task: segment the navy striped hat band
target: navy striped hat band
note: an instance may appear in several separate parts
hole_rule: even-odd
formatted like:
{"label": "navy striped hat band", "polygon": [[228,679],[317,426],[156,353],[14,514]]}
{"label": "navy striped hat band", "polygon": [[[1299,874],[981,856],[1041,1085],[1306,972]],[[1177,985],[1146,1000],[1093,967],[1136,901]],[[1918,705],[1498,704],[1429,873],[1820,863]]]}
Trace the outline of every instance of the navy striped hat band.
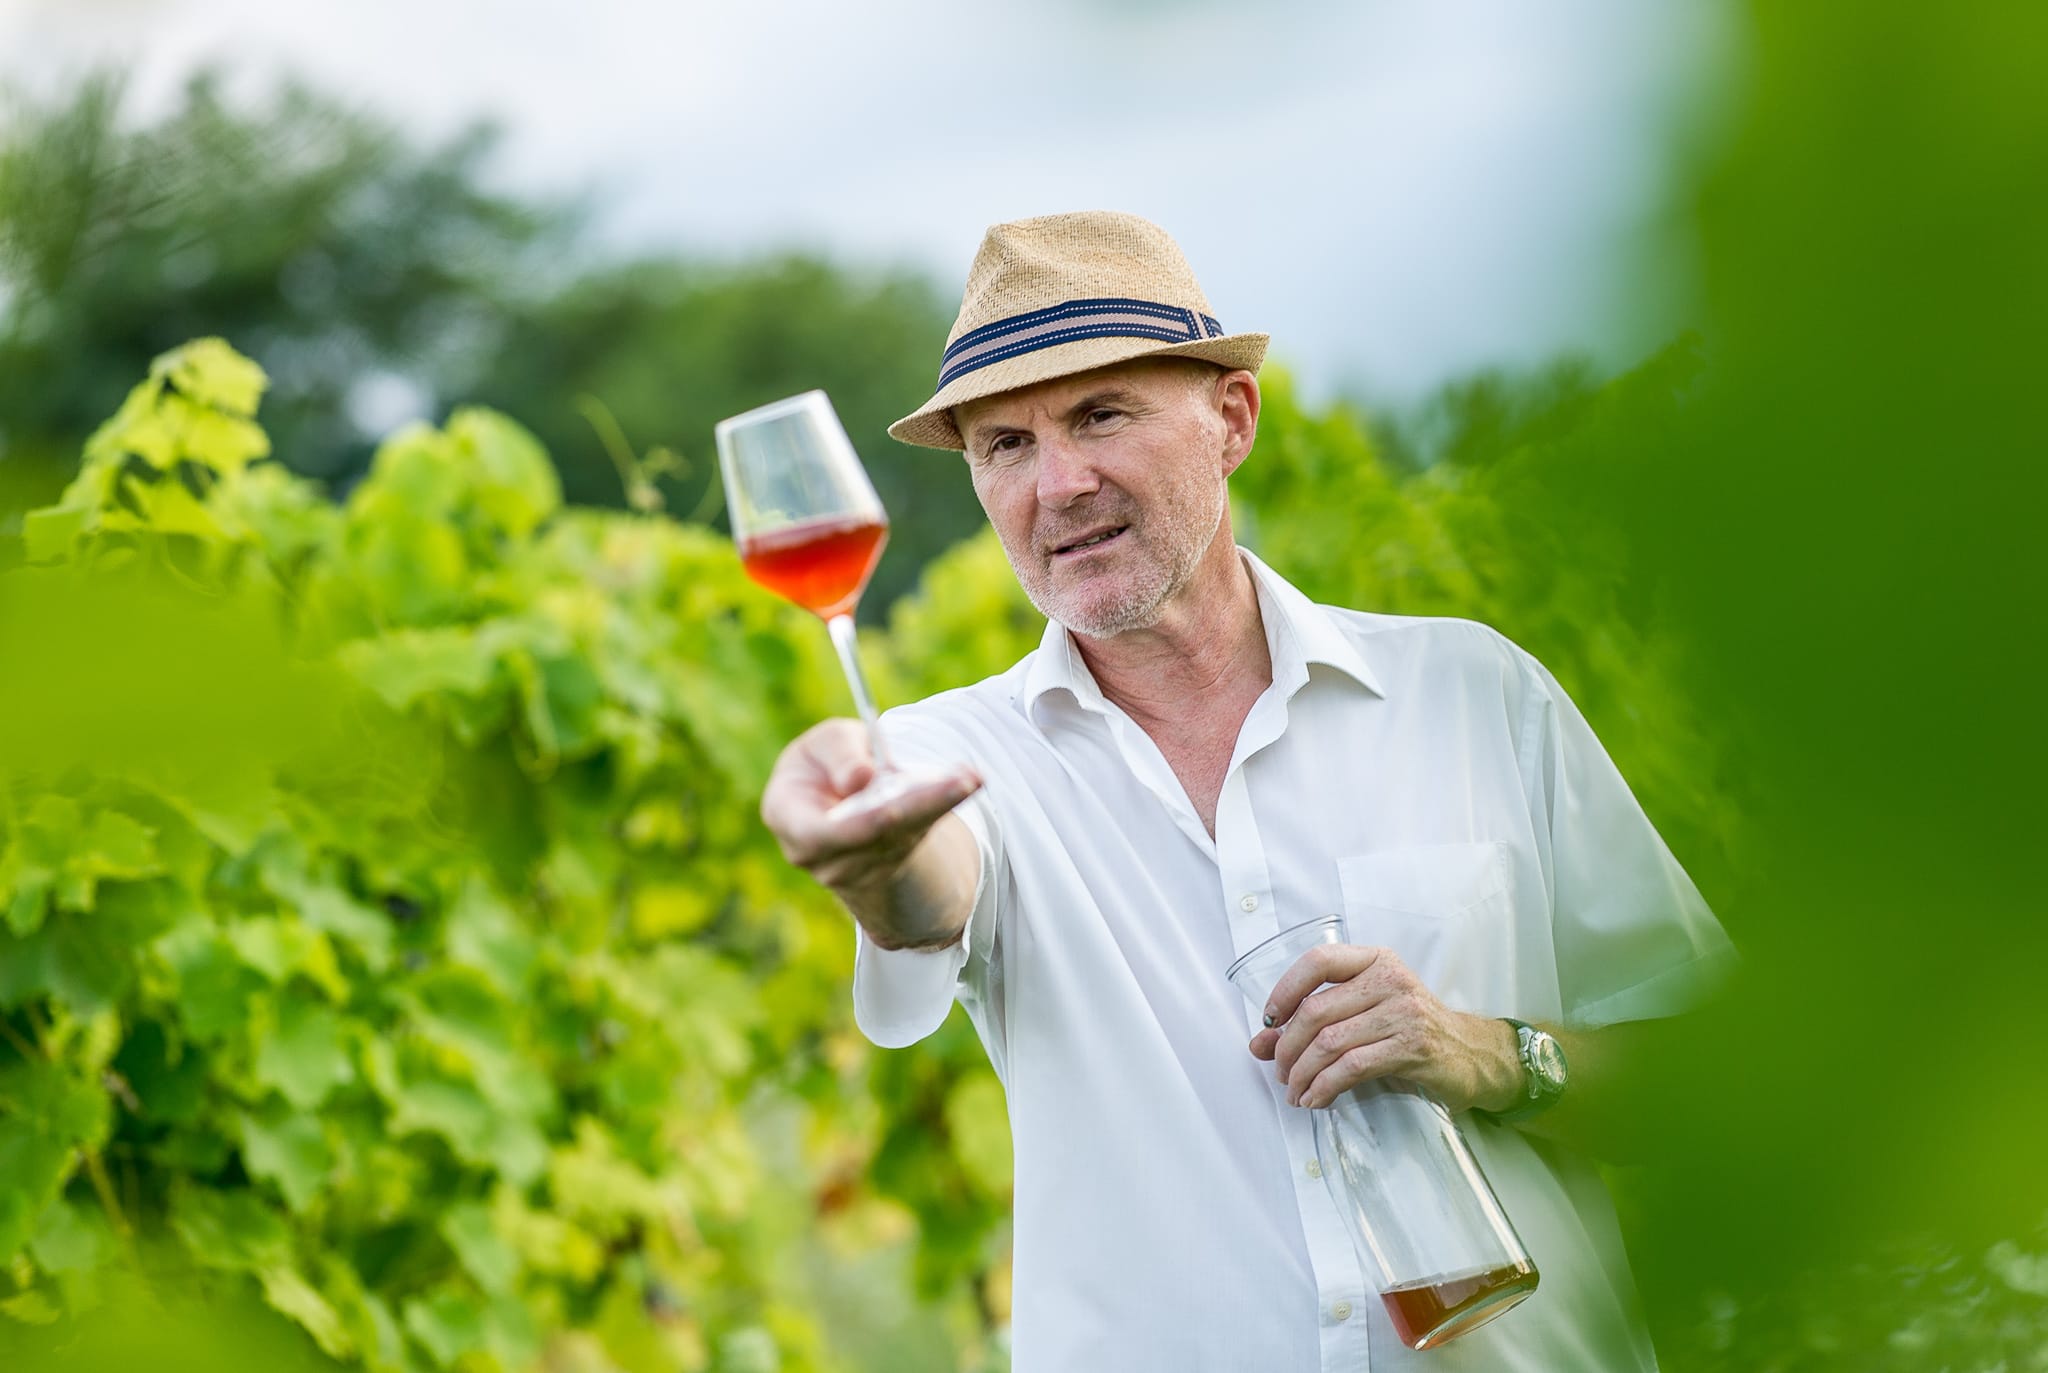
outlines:
{"label": "navy striped hat band", "polygon": [[965,333],[944,349],[936,390],[941,390],[959,377],[995,363],[1057,345],[1096,337],[1137,337],[1172,343],[1196,342],[1225,335],[1216,318],[1184,307],[1122,297],[1104,297],[1076,300],[1000,320]]}

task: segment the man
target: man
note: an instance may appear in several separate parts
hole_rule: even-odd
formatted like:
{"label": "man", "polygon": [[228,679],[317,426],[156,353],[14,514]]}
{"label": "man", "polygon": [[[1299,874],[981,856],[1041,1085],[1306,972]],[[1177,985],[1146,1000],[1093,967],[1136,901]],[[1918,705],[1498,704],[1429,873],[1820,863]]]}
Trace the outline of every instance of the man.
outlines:
{"label": "man", "polygon": [[[1135,216],[1086,212],[994,226],[977,254],[931,402],[890,429],[908,442],[960,449],[1015,573],[1049,623],[1041,646],[1005,674],[891,713],[891,744],[941,778],[878,808],[831,810],[872,775],[863,734],[847,720],[823,723],[789,745],[768,784],[762,813],[789,856],[836,892],[858,921],[855,1008],[864,1033],[887,1047],[922,1039],[962,1000],[1007,1090],[1015,1147],[1014,1365],[1020,1373],[1397,1368],[1570,1370],[1653,1368],[1607,1195],[1581,1147],[1604,1148],[1641,1019],[1683,1009],[1727,951],[1719,928],[1554,678],[1497,633],[1473,623],[1318,608],[1233,541],[1225,483],[1253,448],[1265,336],[1224,332],[1171,239]],[[1418,1082],[1453,1111],[1543,1276],[1537,1294],[1494,1323],[1426,1355],[1397,1342],[1316,1165],[1311,1112],[1356,1083],[1390,1073]],[[1354,942],[1308,955],[1251,1014],[1222,976],[1229,961],[1285,927],[1339,910]]]}

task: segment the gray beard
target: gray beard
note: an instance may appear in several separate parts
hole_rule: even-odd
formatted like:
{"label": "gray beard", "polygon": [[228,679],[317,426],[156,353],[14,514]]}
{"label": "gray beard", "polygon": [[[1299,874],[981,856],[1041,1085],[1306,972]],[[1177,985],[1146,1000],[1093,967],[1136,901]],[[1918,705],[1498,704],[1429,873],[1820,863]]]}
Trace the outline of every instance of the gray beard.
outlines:
{"label": "gray beard", "polygon": [[1049,620],[1076,634],[1093,639],[1108,639],[1127,632],[1154,628],[1162,618],[1163,608],[1172,595],[1188,583],[1214,540],[1228,508],[1227,496],[1219,501],[1214,515],[1186,565],[1170,569],[1164,584],[1158,591],[1149,594],[1141,588],[1128,601],[1109,607],[1088,623],[1078,623],[1061,615],[1038,590],[1027,584],[1022,587],[1034,607]]}

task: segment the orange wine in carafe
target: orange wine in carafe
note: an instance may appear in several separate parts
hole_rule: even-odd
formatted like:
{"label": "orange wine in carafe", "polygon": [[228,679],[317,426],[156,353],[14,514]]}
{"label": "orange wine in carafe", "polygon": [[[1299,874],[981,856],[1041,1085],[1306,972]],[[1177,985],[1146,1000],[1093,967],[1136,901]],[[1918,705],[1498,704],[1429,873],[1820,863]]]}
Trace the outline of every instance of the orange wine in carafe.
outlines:
{"label": "orange wine in carafe", "polygon": [[1535,1288],[1538,1275],[1533,1265],[1524,1261],[1471,1274],[1425,1280],[1386,1290],[1382,1296],[1397,1336],[1411,1348],[1428,1349],[1477,1327],[1516,1304],[1504,1298]]}

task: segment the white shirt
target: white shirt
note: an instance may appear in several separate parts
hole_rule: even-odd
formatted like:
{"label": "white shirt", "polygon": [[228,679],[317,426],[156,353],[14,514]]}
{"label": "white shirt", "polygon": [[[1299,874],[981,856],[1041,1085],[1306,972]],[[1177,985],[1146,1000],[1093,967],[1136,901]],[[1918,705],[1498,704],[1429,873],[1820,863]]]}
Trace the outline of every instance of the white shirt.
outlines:
{"label": "white shirt", "polygon": [[961,944],[942,952],[884,951],[859,934],[853,994],[858,1025],[877,1045],[901,1047],[934,1032],[959,997],[1006,1088],[1015,1152],[1013,1367],[1020,1373],[1301,1373],[1364,1370],[1590,1370],[1655,1368],[1608,1196],[1591,1163],[1568,1150],[1466,1114],[1458,1122],[1540,1271],[1538,1292],[1503,1318],[1438,1350],[1415,1354],[1396,1339],[1319,1175],[1308,1112],[1287,1106],[1272,1067],[1247,1052],[1259,1020],[1222,975],[1234,957],[1291,924],[1342,910],[1353,942],[1389,946],[1452,1008],[1584,1027],[1671,1013],[1698,999],[1730,951],[1721,930],[1564,691],[1536,660],[1483,624],[1318,607],[1250,554],[1274,676],[1245,719],[1218,799],[1213,842],[1156,744],[1100,691],[1061,626],[1008,672],[888,713],[890,739],[908,761],[971,761],[986,785],[960,809],[982,852],[977,901]]}

